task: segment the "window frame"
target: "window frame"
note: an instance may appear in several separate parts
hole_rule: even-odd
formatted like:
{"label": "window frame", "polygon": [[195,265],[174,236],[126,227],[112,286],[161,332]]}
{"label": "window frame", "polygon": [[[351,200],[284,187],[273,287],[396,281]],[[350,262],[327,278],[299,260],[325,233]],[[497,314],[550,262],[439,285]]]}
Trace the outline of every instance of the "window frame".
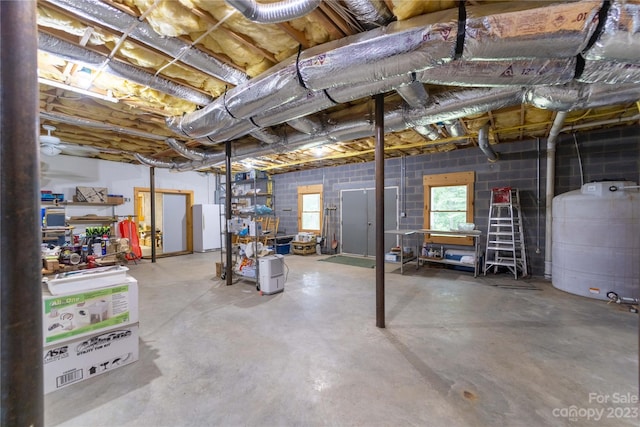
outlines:
{"label": "window frame", "polygon": [[[298,213],[297,217],[298,223],[298,232],[312,232],[318,235],[322,235],[323,215],[323,184],[312,185],[298,186],[297,190],[298,194]],[[319,203],[320,210],[319,213],[319,229],[303,229],[302,226],[303,204],[303,196],[311,194],[318,194],[320,198]]]}
{"label": "window frame", "polygon": [[[470,223],[474,222],[474,196],[475,174],[474,170],[465,172],[449,173],[441,174],[423,175],[424,200],[423,223],[424,229],[430,229],[431,209],[430,210],[431,198],[431,189],[436,187],[455,186],[461,186],[465,185],[467,188],[467,198],[466,221]],[[426,235],[424,240],[430,243],[470,246],[474,245],[474,239],[470,237],[438,236],[436,235]],[[445,232],[450,230],[441,230]]]}

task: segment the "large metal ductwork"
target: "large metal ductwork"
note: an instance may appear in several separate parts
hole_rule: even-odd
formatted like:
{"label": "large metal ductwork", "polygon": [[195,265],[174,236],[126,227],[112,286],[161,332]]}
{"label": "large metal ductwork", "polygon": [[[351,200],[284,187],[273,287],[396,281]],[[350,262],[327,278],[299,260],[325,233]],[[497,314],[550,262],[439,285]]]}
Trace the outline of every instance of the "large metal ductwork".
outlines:
{"label": "large metal ductwork", "polygon": [[[439,95],[430,100],[429,105],[423,108],[408,109],[401,106],[385,113],[385,130],[392,132],[404,130],[408,128],[423,127],[429,129],[432,123],[449,120],[456,120],[468,114],[479,114],[490,110],[515,105],[522,103],[523,89],[488,88],[488,89],[470,89],[457,92]],[[313,134],[299,133],[293,133],[281,136],[279,141],[272,141],[268,146],[261,143],[239,147],[234,147],[232,154],[235,160],[239,160],[243,158],[271,154],[276,147],[294,150],[303,147],[308,148],[315,145],[345,141],[372,136],[374,132],[374,126],[369,117],[361,117],[325,127],[322,131]],[[138,160],[150,166],[180,170],[193,170],[205,168],[224,160],[224,153],[213,154],[205,161],[184,162],[162,161],[140,155],[136,156]]]}
{"label": "large metal ductwork", "polygon": [[623,0],[620,0],[611,2],[606,13],[606,17],[600,33],[594,43],[583,55],[586,60],[610,61],[619,63],[640,64],[640,3]]}
{"label": "large metal ductwork", "polygon": [[445,128],[451,137],[461,137],[465,135],[466,134],[466,130],[464,128],[462,124],[459,120],[447,120],[449,121],[444,121],[444,124]]}
{"label": "large metal ductwork", "polygon": [[[429,106],[423,109],[409,109],[404,114],[406,122],[412,126],[423,125],[430,125],[436,123],[456,120],[469,115],[477,114],[493,110],[521,104],[524,91],[520,88],[477,88],[450,92],[431,96],[429,100]],[[385,117],[385,125],[387,121]]]}
{"label": "large metal ductwork", "polygon": [[297,72],[304,87],[313,90],[320,90],[347,85],[378,81],[391,77],[429,69],[451,61],[455,56],[458,19],[457,10],[446,10],[440,12],[420,16],[401,22],[394,22],[383,28],[379,28],[310,48],[300,53],[297,65]]}
{"label": "large metal ductwork", "polygon": [[[392,23],[387,27],[374,30],[312,48],[300,54],[300,58],[292,58],[275,66],[267,73],[231,90],[213,103],[198,111],[183,116],[168,119],[167,125],[175,131],[194,137],[211,136],[227,123],[267,113],[270,109],[285,108],[290,103],[299,103],[310,109],[283,118],[282,122],[325,109],[335,103],[322,92],[337,88],[364,87],[370,83],[369,94],[382,93],[381,86],[390,86],[385,80],[400,77],[404,83],[410,78],[409,72],[451,60],[454,54],[455,36],[441,38],[433,20],[447,16],[449,28],[457,28],[457,15],[451,11],[436,16],[418,17],[413,19],[411,24]],[[432,32],[439,34],[430,39],[423,36]]]}
{"label": "large metal ductwork", "polygon": [[294,119],[288,121],[287,124],[300,132],[308,134],[312,134],[317,133],[322,131],[324,127],[323,123],[310,117],[302,117]]}
{"label": "large metal ductwork", "polygon": [[604,83],[617,85],[635,83],[640,83],[640,3],[622,0],[605,3],[601,12],[602,28],[593,43],[582,55],[584,59],[584,68],[576,80],[587,83]]}
{"label": "large metal ductwork", "polygon": [[440,135],[438,131],[436,130],[431,126],[430,126],[418,125],[420,126],[416,126],[412,129],[424,137],[428,139],[433,141],[439,139]]}
{"label": "large metal ductwork", "polygon": [[251,132],[250,131],[250,135],[259,140],[267,144],[276,144],[281,142],[281,137],[272,133],[266,129],[258,129]]}
{"label": "large metal ductwork", "polygon": [[416,80],[426,84],[469,87],[469,86],[484,87],[550,85],[558,85],[570,82],[574,79],[577,60],[575,56],[568,58],[541,58],[486,61],[474,60],[458,60],[416,73]]}
{"label": "large metal ductwork", "polygon": [[[584,50],[597,27],[599,12],[603,2],[599,1],[561,2],[546,2],[541,3],[523,2],[496,3],[466,7],[465,38],[461,58],[467,60],[492,60],[526,58],[569,58],[577,56]],[[541,25],[538,23],[551,23],[551,21],[559,25]],[[564,18],[563,22],[557,18]]]}
{"label": "large metal ductwork", "polygon": [[498,156],[491,146],[489,142],[489,127],[490,127],[488,123],[484,124],[479,130],[478,135],[478,143],[479,147],[486,156],[489,162],[494,162],[498,160]]}
{"label": "large metal ductwork", "polygon": [[205,160],[212,158],[212,155],[201,150],[187,147],[186,145],[177,141],[173,138],[168,138],[164,141],[168,144],[167,145],[179,154],[186,158],[190,160],[194,160],[198,161]]}
{"label": "large metal ductwork", "polygon": [[388,8],[383,0],[342,0],[357,21],[367,29],[384,26],[390,23],[394,19],[394,15]]}
{"label": "large metal ductwork", "polygon": [[424,87],[424,85],[420,82],[413,80],[412,82],[405,85],[399,85],[396,89],[397,92],[410,107],[416,108],[425,107],[427,103],[428,94]]}
{"label": "large metal ductwork", "polygon": [[540,86],[532,88],[527,91],[524,100],[526,103],[538,108],[556,111],[569,111],[637,101],[640,97],[640,86],[634,85],[582,84],[577,82],[562,86]]}
{"label": "large metal ductwork", "polygon": [[[598,35],[598,14],[601,10],[601,0],[563,3],[530,3],[466,6],[465,37],[458,37],[458,10],[447,10],[417,17],[311,48],[277,65],[266,73],[231,90],[201,110],[167,120],[167,125],[178,133],[197,138],[205,137],[213,144],[254,133],[260,139],[259,143],[234,151],[234,156],[259,155],[281,150],[371,135],[371,124],[357,119],[336,125],[319,127],[312,115],[337,104],[393,90],[402,95],[410,108],[390,110],[385,116],[385,128],[390,132],[412,127],[429,139],[440,137],[431,125],[499,108],[526,103],[539,108],[570,111],[574,109],[630,101],[638,98],[639,89],[632,87],[605,87],[581,84],[573,80],[579,65],[576,56],[586,48],[591,48],[590,40]],[[428,98],[420,89],[422,83],[471,86],[475,89],[449,92]],[[299,132],[282,136],[267,133],[268,146],[264,145],[265,135],[256,130],[288,122]],[[572,16],[579,14],[582,19],[552,21],[560,24],[536,27],[536,32],[521,31],[529,22],[546,22],[556,16]],[[640,42],[635,38],[627,44],[630,57],[640,63]],[[609,73],[619,73],[618,78],[626,78],[624,68]],[[450,135],[465,135],[458,130],[450,126]],[[179,164],[180,169],[197,165]]]}
{"label": "large metal ductwork", "polygon": [[63,123],[98,129],[109,130],[118,133],[159,141],[165,141],[167,137],[161,135],[118,126],[107,122],[102,122],[94,120],[57,113],[42,111],[39,112],[41,118]]}
{"label": "large metal ductwork", "polygon": [[160,37],[147,23],[139,21],[135,18],[99,0],[46,0],[47,2],[69,11],[88,20],[122,33],[128,33],[128,37],[150,46],[174,58],[179,58],[181,62],[216,78],[234,85],[245,83],[248,79],[247,75],[207,54],[196,49],[191,49],[190,45],[175,37]]}
{"label": "large metal ductwork", "polygon": [[255,0],[226,0],[224,1],[239,12],[248,19],[253,22],[269,24],[285,22],[302,17],[312,12],[321,2],[321,0],[282,0],[271,3],[260,3]]}
{"label": "large metal ductwork", "polygon": [[[166,124],[175,131],[196,138],[207,136],[215,143],[226,140],[220,135],[224,128],[241,126],[238,120],[251,119],[258,127],[267,127],[309,115],[330,107],[336,102],[347,102],[340,96],[350,90],[360,97],[392,90],[409,91],[401,88],[413,82],[446,82],[463,86],[526,86],[539,84],[556,85],[572,81],[576,64],[575,54],[585,47],[595,28],[593,21],[574,23],[569,30],[562,27],[545,27],[539,30],[546,43],[563,46],[561,50],[531,48],[518,50],[518,55],[512,52],[510,41],[537,46],[533,38],[524,36],[518,32],[501,32],[495,27],[488,26],[487,22],[506,23],[523,14],[531,19],[537,16],[549,16],[558,11],[569,13],[575,10],[553,4],[535,8],[522,4],[503,6],[497,9],[489,6],[474,7],[466,31],[474,34],[465,36],[465,48],[469,39],[472,46],[467,49],[465,62],[454,61],[458,23],[457,10],[448,10],[417,17],[309,49],[277,65],[267,73],[231,90],[223,97],[201,110],[181,117],[170,118]],[[586,1],[582,4],[581,14],[596,16],[599,2]],[[370,84],[369,94],[362,94],[365,84]],[[238,135],[243,133],[234,131],[225,133]],[[532,58],[522,58],[523,51]],[[496,55],[489,58],[486,52],[491,52]],[[252,129],[245,124],[244,129],[248,132]],[[396,84],[389,83],[395,79],[400,79]]]}
{"label": "large metal ductwork", "polygon": [[581,74],[576,81],[587,83],[604,83],[613,85],[636,84],[640,84],[640,64],[620,63],[605,61],[596,61],[586,60]]}
{"label": "large metal ductwork", "polygon": [[95,68],[99,68],[108,61],[103,70],[110,74],[170,95],[200,105],[207,105],[212,102],[213,98],[190,88],[175,83],[167,79],[154,75],[130,65],[105,57],[92,51],[43,33],[38,33],[38,49],[69,61]]}

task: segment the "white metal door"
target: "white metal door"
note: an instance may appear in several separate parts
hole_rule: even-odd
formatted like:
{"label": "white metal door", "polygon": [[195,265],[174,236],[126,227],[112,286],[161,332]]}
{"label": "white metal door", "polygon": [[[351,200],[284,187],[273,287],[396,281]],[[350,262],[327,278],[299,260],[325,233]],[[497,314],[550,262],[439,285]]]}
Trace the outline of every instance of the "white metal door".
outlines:
{"label": "white metal door", "polygon": [[187,197],[183,194],[165,194],[163,196],[162,210],[163,208],[162,231],[163,253],[180,252],[187,251]]}

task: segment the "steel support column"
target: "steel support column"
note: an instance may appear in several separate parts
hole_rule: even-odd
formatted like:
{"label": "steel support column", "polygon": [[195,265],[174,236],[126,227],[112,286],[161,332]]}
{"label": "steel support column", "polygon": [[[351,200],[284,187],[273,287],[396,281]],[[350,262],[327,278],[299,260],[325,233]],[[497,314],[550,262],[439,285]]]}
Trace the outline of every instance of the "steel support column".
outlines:
{"label": "steel support column", "polygon": [[39,125],[38,104],[36,1],[0,1],[0,233],[0,268],[1,382],[0,426],[42,426],[44,422],[43,411],[43,357],[41,268],[40,181],[38,130]]}
{"label": "steel support column", "polygon": [[152,263],[156,263],[156,209],[155,194],[156,196],[155,187],[155,167],[149,167],[150,177],[150,203],[151,217],[150,221],[151,231],[151,257]]}
{"label": "steel support column", "polygon": [[226,223],[223,228],[228,231],[225,234],[225,246],[226,250],[225,269],[226,285],[232,285],[232,237],[231,230],[228,229],[229,220],[231,219],[231,191],[232,193],[231,184],[231,141],[227,140],[225,143],[225,175],[226,179],[225,186],[225,217]]}
{"label": "steel support column", "polygon": [[384,241],[384,177],[384,96],[378,93],[375,97],[375,188],[376,214],[376,227],[375,232],[376,244],[375,248],[376,266],[376,326],[380,328],[385,328],[385,283],[384,256],[385,252]]}

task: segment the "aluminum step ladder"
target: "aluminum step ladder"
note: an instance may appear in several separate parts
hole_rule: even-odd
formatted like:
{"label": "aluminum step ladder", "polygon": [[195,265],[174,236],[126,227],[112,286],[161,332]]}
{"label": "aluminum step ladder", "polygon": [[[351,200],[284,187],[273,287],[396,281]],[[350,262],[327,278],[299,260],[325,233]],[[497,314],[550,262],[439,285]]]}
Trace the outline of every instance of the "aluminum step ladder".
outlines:
{"label": "aluminum step ladder", "polygon": [[487,242],[484,263],[484,276],[492,267],[496,273],[499,267],[506,267],[514,274],[514,278],[518,280],[518,272],[521,278],[527,276],[527,261],[520,205],[519,191],[510,187],[492,188],[488,223]]}

